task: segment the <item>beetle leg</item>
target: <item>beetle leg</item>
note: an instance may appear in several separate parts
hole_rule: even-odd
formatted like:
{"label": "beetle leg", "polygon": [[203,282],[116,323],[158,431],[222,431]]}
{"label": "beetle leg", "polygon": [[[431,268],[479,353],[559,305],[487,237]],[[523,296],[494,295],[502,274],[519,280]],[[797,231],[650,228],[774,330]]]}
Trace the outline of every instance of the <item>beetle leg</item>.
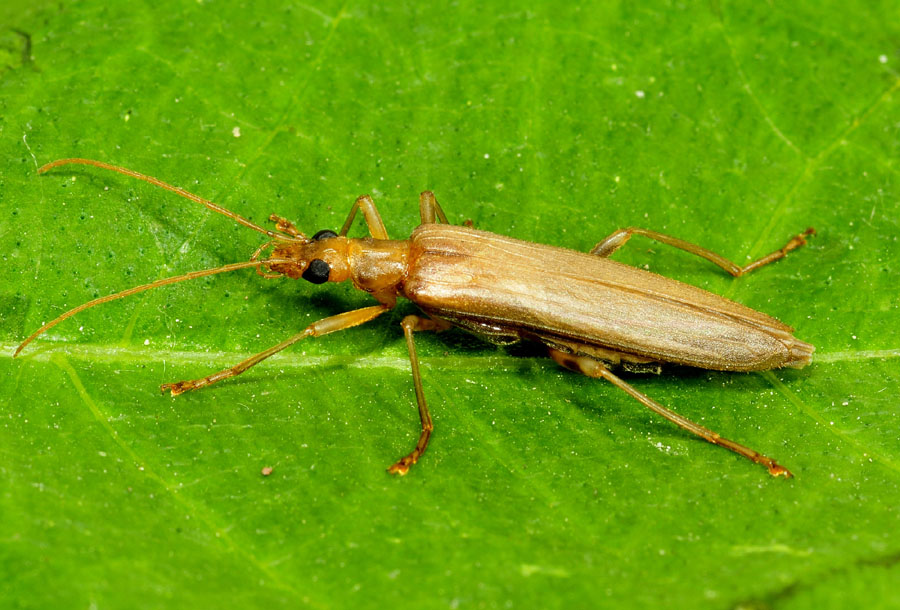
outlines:
{"label": "beetle leg", "polygon": [[417,403],[422,426],[422,431],[413,451],[388,468],[389,473],[394,474],[405,475],[411,465],[416,463],[426,449],[433,429],[433,423],[427,405],[422,386],[419,364],[413,336],[413,332],[429,330],[439,332],[453,326],[444,320],[424,318],[416,315],[407,315],[401,322],[408,348],[410,358]]}
{"label": "beetle leg", "polygon": [[287,234],[293,237],[297,237],[306,238],[296,227],[293,222],[277,215],[273,213],[270,215],[269,220],[276,223],[276,230]]}
{"label": "beetle leg", "polygon": [[430,224],[435,223],[437,217],[444,224],[449,224],[447,217],[431,191],[425,191],[420,194],[420,201],[419,206],[420,212],[420,216],[422,224]]}
{"label": "beetle leg", "polygon": [[307,337],[317,337],[365,323],[387,311],[389,307],[382,305],[376,305],[347,312],[326,318],[313,323],[301,332],[278,344],[245,360],[234,366],[203,378],[160,385],[162,392],[170,391],[173,397],[184,392],[201,388],[217,382],[240,374],[265,359]]}
{"label": "beetle leg", "polygon": [[593,378],[601,378],[605,379],[624,391],[650,409],[673,423],[713,444],[726,448],[756,463],[766,467],[772,476],[784,476],[788,478],[793,476],[790,471],[777,463],[772,459],[754,450],[722,437],[718,434],[685,418],[656,402],[615,375],[599,362],[588,357],[571,355],[561,351],[549,348],[550,356],[558,363],[565,367]]}
{"label": "beetle leg", "polygon": [[736,277],[743,275],[786,256],[788,252],[806,244],[806,237],[815,234],[815,230],[811,228],[795,236],[781,248],[742,267],[722,256],[695,244],[655,231],[634,227],[629,227],[615,232],[597,244],[589,253],[606,258],[627,242],[632,235],[638,234],[685,251],[710,261]]}
{"label": "beetle leg", "polygon": [[[268,272],[263,271],[261,267],[256,267],[256,274],[266,279],[276,279],[284,277],[284,275],[280,273]],[[265,249],[266,249],[276,242],[275,240],[271,240],[259,246],[250,258],[250,261],[256,261]]]}
{"label": "beetle leg", "polygon": [[342,228],[339,233],[340,236],[345,236],[349,230],[358,211],[361,210],[371,236],[376,239],[389,239],[383,222],[372,198],[368,195],[362,195],[356,199]]}

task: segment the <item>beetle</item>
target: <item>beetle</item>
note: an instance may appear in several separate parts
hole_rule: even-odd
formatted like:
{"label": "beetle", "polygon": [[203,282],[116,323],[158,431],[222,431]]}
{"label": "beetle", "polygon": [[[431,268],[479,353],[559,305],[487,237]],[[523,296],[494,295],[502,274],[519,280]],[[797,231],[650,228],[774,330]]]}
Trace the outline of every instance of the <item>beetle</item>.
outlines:
{"label": "beetle", "polygon": [[[792,477],[792,473],[773,459],[695,423],[654,401],[611,371],[659,372],[662,364],[669,363],[722,371],[758,371],[784,367],[801,368],[809,364],[815,347],[794,337],[792,328],[767,315],[704,290],[608,258],[634,235],[641,235],[708,260],[734,276],[740,276],[779,259],[804,244],[815,231],[811,228],[790,239],[784,247],[742,267],[705,248],[656,231],[631,227],[614,232],[587,253],[523,241],[464,226],[452,226],[432,192],[421,192],[419,207],[421,223],[406,240],[390,240],[374,201],[366,194],[355,201],[340,231],[321,230],[309,238],[283,217],[271,214],[276,230],[268,230],[208,200],[144,174],[95,160],[73,158],[56,160],[39,168],[39,174],[67,164],[90,165],[139,179],[203,205],[269,237],[246,261],[159,280],[81,304],[42,326],[17,347],[14,357],[41,333],[85,309],[160,286],[251,267],[264,277],[302,279],[314,284],[350,281],[355,287],[370,294],[378,304],[323,318],[278,344],[227,369],[198,379],[162,384],[161,390],[175,396],[240,374],[261,361],[307,337],[317,337],[367,323],[395,307],[399,295],[415,303],[425,315],[407,315],[400,322],[408,349],[422,431],[413,450],[388,468],[389,473],[404,475],[426,450],[434,427],[424,394],[414,339],[415,332],[461,328],[493,344],[507,345],[527,339],[544,345],[554,362],[590,377],[606,379],[648,408],[686,430],[767,468],[772,476]],[[359,211],[371,236],[360,239],[346,237]]]}

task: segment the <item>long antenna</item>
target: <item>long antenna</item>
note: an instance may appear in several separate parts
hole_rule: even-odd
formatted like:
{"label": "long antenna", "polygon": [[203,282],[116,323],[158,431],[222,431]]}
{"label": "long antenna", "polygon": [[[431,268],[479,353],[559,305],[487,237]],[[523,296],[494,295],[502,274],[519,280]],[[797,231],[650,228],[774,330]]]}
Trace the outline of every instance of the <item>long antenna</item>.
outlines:
{"label": "long antenna", "polygon": [[38,173],[42,174],[57,167],[69,164],[78,164],[89,165],[112,171],[132,177],[162,188],[200,204],[218,213],[222,214],[247,227],[264,234],[274,239],[285,241],[306,241],[306,237],[301,234],[296,238],[279,233],[263,228],[235,213],[213,202],[193,194],[179,187],[175,187],[156,178],[125,168],[94,160],[79,158],[68,158],[54,161],[39,168]]}
{"label": "long antenna", "polygon": [[126,297],[137,293],[166,285],[232,271],[274,263],[291,263],[289,259],[272,258],[260,261],[250,261],[228,264],[221,267],[195,271],[180,275],[158,280],[151,283],[131,288],[118,293],[98,298],[71,309],[50,322],[45,324],[31,335],[18,346],[13,355],[13,359],[32,341],[49,329],[70,317],[86,309],[111,301]]}

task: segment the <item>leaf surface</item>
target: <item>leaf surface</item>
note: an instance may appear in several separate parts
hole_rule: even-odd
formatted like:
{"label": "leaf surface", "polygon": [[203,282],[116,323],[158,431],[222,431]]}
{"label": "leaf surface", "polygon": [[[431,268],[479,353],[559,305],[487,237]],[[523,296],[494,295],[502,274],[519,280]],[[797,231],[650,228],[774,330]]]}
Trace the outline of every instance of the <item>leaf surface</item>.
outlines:
{"label": "leaf surface", "polygon": [[[898,281],[899,23],[893,3],[694,4],[449,3],[445,5],[281,2],[25,3],[14,0],[0,10],[0,286],[0,607],[523,607],[750,608],[897,607],[900,474]],[[529,240],[585,251],[617,228],[634,225],[671,233],[745,264],[813,224],[819,235],[785,260],[738,280],[685,253],[636,237],[614,257],[721,294],[780,318],[818,349],[807,369],[735,374],[680,369],[627,379],[656,400],[713,430],[776,457],[798,476],[786,482],[659,419],[613,387],[560,369],[533,349],[496,349],[458,331],[416,337],[436,430],[429,452],[406,478],[391,478],[383,469],[414,446],[419,427],[400,319],[416,309],[409,303],[367,325],[300,344],[230,381],[173,399],[159,394],[159,384],[208,375],[279,342],[316,319],[371,303],[350,287],[264,280],[248,270],[163,288],[85,312],[51,330],[13,360],[14,346],[42,323],[85,301],[163,277],[248,259],[263,237],[186,200],[119,175],[74,165],[38,177],[37,166],[62,157],[89,157],[129,167],[193,191],[262,224],[273,211],[308,232],[340,227],[356,195],[372,193],[391,236],[403,238],[418,224],[417,193],[433,189],[453,222]]]}

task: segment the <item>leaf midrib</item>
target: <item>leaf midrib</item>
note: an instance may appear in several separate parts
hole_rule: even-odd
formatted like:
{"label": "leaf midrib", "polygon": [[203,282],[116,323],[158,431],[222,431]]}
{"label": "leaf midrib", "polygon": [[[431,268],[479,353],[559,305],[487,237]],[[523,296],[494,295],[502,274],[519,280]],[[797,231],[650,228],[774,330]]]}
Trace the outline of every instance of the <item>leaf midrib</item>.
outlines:
{"label": "leaf midrib", "polygon": [[[125,347],[102,344],[45,341],[16,359],[23,361],[49,362],[54,354],[62,350],[68,356],[76,359],[100,362],[163,362],[173,364],[202,364],[219,363],[228,366],[251,356],[256,352],[213,350],[196,351],[155,349],[142,346]],[[306,355],[294,351],[275,355],[256,366],[261,368],[274,367],[307,368],[325,366],[344,366],[358,368],[388,368],[409,370],[409,359],[404,355],[373,356],[368,354]],[[456,370],[481,370],[500,367],[519,368],[523,363],[549,369],[559,368],[548,359],[537,356],[517,356],[491,352],[476,354],[467,353],[460,355],[450,353],[420,356],[423,363],[439,361],[442,366]],[[828,365],[846,362],[900,358],[900,348],[823,352],[816,351],[812,364]],[[0,358],[10,358],[19,343],[0,342]]]}

